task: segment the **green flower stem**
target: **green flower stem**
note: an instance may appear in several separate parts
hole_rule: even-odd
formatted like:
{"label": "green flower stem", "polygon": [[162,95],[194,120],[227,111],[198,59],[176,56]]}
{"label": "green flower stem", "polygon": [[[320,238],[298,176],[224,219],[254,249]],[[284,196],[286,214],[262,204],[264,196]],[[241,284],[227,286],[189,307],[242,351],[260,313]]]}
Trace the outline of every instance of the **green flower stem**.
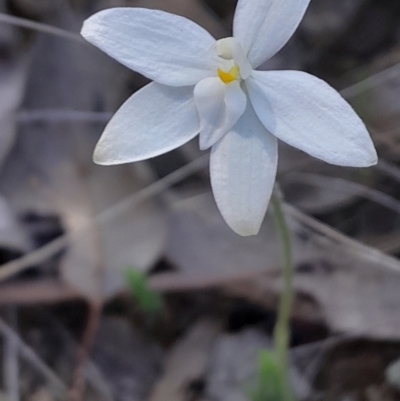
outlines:
{"label": "green flower stem", "polygon": [[282,397],[283,401],[294,401],[294,397],[290,385],[288,363],[288,354],[290,339],[290,320],[293,297],[293,270],[290,232],[286,222],[281,199],[276,191],[272,197],[272,202],[277,230],[278,230],[282,244],[282,248],[284,260],[283,271],[284,286],[280,301],[276,325],[274,331],[274,341],[276,360],[280,370]]}

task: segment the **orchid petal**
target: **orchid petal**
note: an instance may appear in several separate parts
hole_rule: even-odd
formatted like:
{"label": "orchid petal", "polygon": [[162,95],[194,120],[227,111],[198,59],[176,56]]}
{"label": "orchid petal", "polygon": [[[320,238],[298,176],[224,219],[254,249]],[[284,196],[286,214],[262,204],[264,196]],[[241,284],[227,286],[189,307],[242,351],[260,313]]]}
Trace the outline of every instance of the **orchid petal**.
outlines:
{"label": "orchid petal", "polygon": [[257,235],[265,215],[272,192],[276,175],[278,155],[276,138],[270,134],[260,122],[249,103],[247,109],[232,131],[226,135],[212,147],[210,163],[211,180],[214,196],[220,212],[231,229],[241,236]]}
{"label": "orchid petal", "polygon": [[369,134],[364,124],[351,107],[336,91],[323,81],[306,73],[298,71],[255,71],[246,83],[251,102],[258,116],[266,128],[280,139],[289,144],[315,157],[336,165],[354,167],[367,167],[377,163],[377,154]]}
{"label": "orchid petal", "polygon": [[184,86],[194,85],[202,79],[214,75],[217,63],[217,56],[208,50],[215,44],[215,39],[205,30],[195,23],[183,17],[157,10],[126,7],[103,10],[86,20],[81,32],[84,38],[124,65],[159,83],[172,86]]}
{"label": "orchid petal", "polygon": [[227,85],[222,82],[220,78],[206,78],[196,85],[194,93],[195,101],[200,117],[200,148],[203,150],[207,149],[213,145],[234,126],[246,109],[247,98],[240,86],[239,82],[235,81]]}
{"label": "orchid petal", "polygon": [[309,4],[310,0],[239,0],[236,10],[234,21],[234,36],[241,44],[246,53],[249,60],[253,67],[256,68],[274,55],[286,44],[297,28],[304,15]]}
{"label": "orchid petal", "polygon": [[177,88],[165,86],[155,83],[151,83],[136,93],[126,101],[109,122],[95,149],[94,160],[97,164],[108,165],[127,163],[152,158],[172,150],[184,144],[198,134],[199,126],[198,114],[193,99],[193,87],[187,87]]}

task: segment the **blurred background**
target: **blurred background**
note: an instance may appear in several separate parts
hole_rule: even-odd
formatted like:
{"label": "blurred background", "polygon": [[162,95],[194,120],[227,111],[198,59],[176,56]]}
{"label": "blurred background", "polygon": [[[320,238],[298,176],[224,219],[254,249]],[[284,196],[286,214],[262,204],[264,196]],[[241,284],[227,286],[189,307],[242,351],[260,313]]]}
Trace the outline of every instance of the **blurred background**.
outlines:
{"label": "blurred background", "polygon": [[[240,238],[229,230],[220,216],[210,190],[207,153],[199,152],[197,140],[159,158],[130,165],[103,167],[92,164],[92,151],[106,123],[126,98],[147,83],[146,79],[116,63],[78,36],[84,19],[107,7],[125,6],[157,8],[188,17],[207,29],[217,38],[230,36],[236,0],[0,0],[0,361],[0,400],[15,401],[85,400],[144,401],[246,401],[256,379],[258,350],[270,348],[281,284],[281,245],[269,214],[258,237]],[[324,79],[340,91],[367,124],[381,159],[377,166],[366,170],[334,168],[281,143],[278,179],[287,202],[285,210],[292,236],[295,268],[295,295],[291,323],[292,334],[291,367],[293,388],[299,400],[388,401],[400,399],[400,111],[400,2],[396,0],[313,0],[300,27],[286,47],[261,68],[304,70]]]}

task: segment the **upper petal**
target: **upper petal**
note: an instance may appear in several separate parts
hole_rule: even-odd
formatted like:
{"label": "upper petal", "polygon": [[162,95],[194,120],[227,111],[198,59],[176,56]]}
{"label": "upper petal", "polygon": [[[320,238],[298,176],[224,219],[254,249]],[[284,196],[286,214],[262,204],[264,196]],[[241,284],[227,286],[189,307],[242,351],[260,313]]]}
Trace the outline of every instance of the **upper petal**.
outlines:
{"label": "upper petal", "polygon": [[247,98],[240,86],[239,82],[235,81],[227,85],[222,82],[220,78],[206,78],[197,84],[194,92],[195,102],[199,113],[200,121],[200,148],[204,150],[212,146],[235,125],[246,109]]}
{"label": "upper petal", "polygon": [[377,154],[369,134],[364,124],[348,103],[341,97],[339,93],[322,80],[303,72],[295,71],[254,71],[252,77],[246,81],[250,99],[258,116],[268,130],[280,139],[293,146],[315,157],[336,165],[355,167],[367,167],[377,163]]}
{"label": "upper petal", "polygon": [[302,19],[309,4],[310,0],[239,0],[236,10],[233,30],[235,38],[239,41],[246,52],[249,60],[253,67],[256,68],[279,51],[287,42],[293,34]]}
{"label": "upper petal", "polygon": [[94,160],[97,164],[109,165],[127,163],[151,158],[167,152],[181,146],[198,134],[199,126],[199,120],[193,97],[193,87],[183,87],[179,88],[165,86],[155,83],[151,83],[136,93],[126,101],[109,122],[95,149]]}
{"label": "upper petal", "polygon": [[210,163],[211,181],[215,199],[222,216],[233,231],[242,236],[256,235],[261,227],[269,202],[272,192],[276,175],[278,155],[276,138],[270,134],[260,122],[249,103],[247,109],[232,131],[227,134],[216,144],[212,148]]}
{"label": "upper petal", "polygon": [[81,33],[84,38],[126,66],[159,83],[174,86],[194,85],[202,79],[211,75],[215,75],[216,57],[209,51],[215,42],[214,38],[205,30],[195,23],[183,17],[161,11],[137,8],[112,8],[97,13],[85,21]]}

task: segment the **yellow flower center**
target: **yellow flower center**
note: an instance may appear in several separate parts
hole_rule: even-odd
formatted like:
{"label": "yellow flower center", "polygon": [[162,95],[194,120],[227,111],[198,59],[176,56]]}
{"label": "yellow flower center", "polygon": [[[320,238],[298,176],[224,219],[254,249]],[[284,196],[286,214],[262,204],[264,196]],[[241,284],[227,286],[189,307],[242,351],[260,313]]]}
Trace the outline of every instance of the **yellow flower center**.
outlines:
{"label": "yellow flower center", "polygon": [[224,83],[227,85],[238,79],[240,76],[240,70],[238,66],[236,65],[235,65],[228,71],[230,72],[226,72],[218,68],[217,72],[219,77],[222,81]]}

